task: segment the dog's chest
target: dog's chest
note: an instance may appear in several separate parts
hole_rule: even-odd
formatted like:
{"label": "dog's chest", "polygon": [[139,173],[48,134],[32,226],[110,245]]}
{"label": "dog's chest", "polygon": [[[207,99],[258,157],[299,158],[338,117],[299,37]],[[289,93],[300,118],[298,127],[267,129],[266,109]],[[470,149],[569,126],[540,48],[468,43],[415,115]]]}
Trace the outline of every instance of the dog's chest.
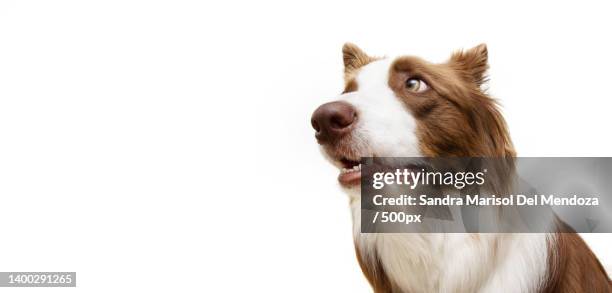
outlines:
{"label": "dog's chest", "polygon": [[535,292],[547,266],[547,243],[545,234],[523,236],[510,234],[505,235],[456,233],[452,234],[435,233],[423,234],[412,233],[398,234],[360,234],[360,207],[358,202],[352,205],[355,244],[364,265],[380,265],[385,275],[398,292],[500,292],[501,288],[514,288],[518,292]]}

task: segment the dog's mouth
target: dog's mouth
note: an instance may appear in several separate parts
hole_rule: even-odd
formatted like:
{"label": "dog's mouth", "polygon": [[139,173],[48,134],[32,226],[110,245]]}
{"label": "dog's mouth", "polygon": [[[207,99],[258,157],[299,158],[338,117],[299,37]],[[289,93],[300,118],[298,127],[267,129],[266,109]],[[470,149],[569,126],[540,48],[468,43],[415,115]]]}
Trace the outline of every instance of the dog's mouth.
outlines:
{"label": "dog's mouth", "polygon": [[347,158],[342,158],[338,160],[342,167],[341,168],[340,173],[338,177],[340,184],[346,187],[356,186],[354,185],[360,184],[361,176],[361,166],[360,161],[356,160],[352,160]]}
{"label": "dog's mouth", "polygon": [[[425,170],[434,170],[435,168],[427,160],[412,158],[381,158],[373,155],[370,157],[375,160],[367,163],[366,176],[369,176],[371,172],[393,172],[400,169],[412,172],[421,172]],[[359,185],[361,183],[362,169],[361,159],[350,159],[346,157],[342,157],[334,160],[339,164],[340,172],[338,180],[341,185],[345,187],[351,187]]]}

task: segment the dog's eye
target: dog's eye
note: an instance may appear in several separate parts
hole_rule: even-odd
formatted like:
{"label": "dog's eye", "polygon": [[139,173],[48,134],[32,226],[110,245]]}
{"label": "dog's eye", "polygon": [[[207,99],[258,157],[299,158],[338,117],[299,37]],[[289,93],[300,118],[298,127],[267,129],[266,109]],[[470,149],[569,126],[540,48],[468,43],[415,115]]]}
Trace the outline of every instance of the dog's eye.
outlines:
{"label": "dog's eye", "polygon": [[427,84],[423,81],[419,79],[413,78],[409,78],[405,83],[406,88],[410,91],[419,93],[424,91],[428,89],[428,88]]}

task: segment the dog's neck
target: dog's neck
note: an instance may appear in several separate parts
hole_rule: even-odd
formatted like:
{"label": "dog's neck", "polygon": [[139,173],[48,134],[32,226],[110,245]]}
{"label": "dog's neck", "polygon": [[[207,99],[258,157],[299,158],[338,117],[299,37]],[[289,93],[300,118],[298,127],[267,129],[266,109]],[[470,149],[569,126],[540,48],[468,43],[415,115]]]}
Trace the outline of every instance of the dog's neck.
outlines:
{"label": "dog's neck", "polygon": [[517,292],[536,292],[541,287],[547,268],[548,244],[549,234],[518,234],[420,233],[390,234],[361,233],[361,203],[355,189],[350,196],[353,219],[353,231],[356,250],[364,273],[377,292],[502,292],[506,288],[515,288]]}

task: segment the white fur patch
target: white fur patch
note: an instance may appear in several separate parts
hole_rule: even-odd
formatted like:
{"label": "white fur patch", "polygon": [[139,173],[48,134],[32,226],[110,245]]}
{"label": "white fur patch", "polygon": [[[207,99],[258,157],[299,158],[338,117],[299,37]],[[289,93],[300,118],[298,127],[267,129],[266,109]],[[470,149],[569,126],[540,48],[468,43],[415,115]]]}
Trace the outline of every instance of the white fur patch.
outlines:
{"label": "white fur patch", "polygon": [[391,59],[383,59],[371,63],[363,67],[358,74],[356,79],[358,86],[357,91],[341,95],[338,99],[343,100],[353,105],[358,113],[357,127],[352,134],[355,139],[355,146],[360,149],[363,156],[369,155],[395,157],[410,157],[421,156],[416,135],[416,121],[403,103],[396,96],[388,84]]}
{"label": "white fur patch", "polygon": [[511,292],[538,292],[547,270],[548,242],[553,240],[549,234],[540,233],[522,234],[496,234],[438,233],[420,234],[416,233],[390,234],[360,233],[360,200],[354,200],[351,205],[354,237],[360,249],[361,256],[367,259],[378,259],[390,280],[403,292],[480,292],[484,293]]}

